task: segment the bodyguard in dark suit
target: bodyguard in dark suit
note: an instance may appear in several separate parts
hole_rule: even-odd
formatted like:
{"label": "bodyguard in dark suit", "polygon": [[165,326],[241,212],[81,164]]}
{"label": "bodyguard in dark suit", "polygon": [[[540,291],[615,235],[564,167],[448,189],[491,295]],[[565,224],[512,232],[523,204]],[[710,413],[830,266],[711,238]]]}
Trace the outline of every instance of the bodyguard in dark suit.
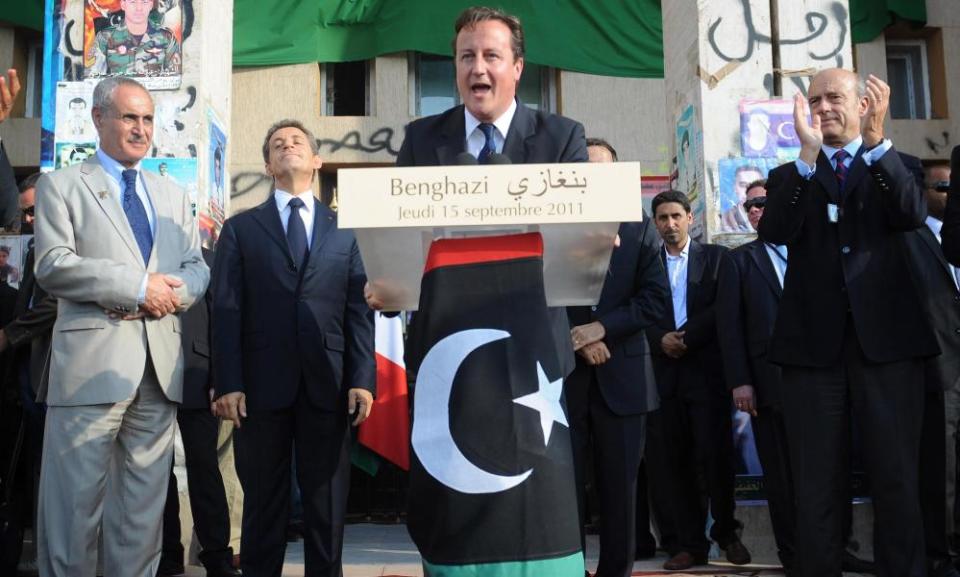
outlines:
{"label": "bodyguard in dark suit", "polygon": [[661,403],[659,409],[650,415],[648,426],[648,455],[652,494],[664,507],[670,525],[676,530],[678,542],[665,544],[671,557],[663,567],[669,570],[680,570],[706,563],[710,542],[705,538],[706,516],[698,481],[701,474],[714,521],[710,535],[726,553],[728,560],[735,564],[750,563],[750,556],[737,535],[740,525],[735,518],[731,399],[723,378],[720,350],[717,341],[716,301],[721,261],[726,249],[722,246],[696,243],[687,234],[693,216],[686,195],[675,190],[658,194],[652,203],[657,229],[664,242],[661,254],[670,290],[665,315],[647,331]]}
{"label": "bodyguard in dark suit", "polygon": [[769,354],[771,361],[783,366],[783,402],[797,502],[797,575],[804,577],[839,577],[841,569],[841,521],[845,491],[850,419],[860,428],[864,466],[870,479],[875,515],[875,552],[878,577],[913,577],[925,574],[923,535],[917,484],[919,447],[923,406],[923,359],[939,352],[911,276],[902,233],[922,226],[927,208],[915,182],[881,131],[889,100],[889,86],[873,76],[863,85],[852,72],[833,68],[816,74],[807,96],[814,120],[807,122],[803,95],[795,96],[795,122],[802,146],[799,160],[771,171],[768,181],[768,199],[758,232],[765,241],[788,246],[790,262]]}
{"label": "bodyguard in dark suit", "polygon": [[950,171],[947,165],[928,166],[926,180],[919,159],[900,153],[905,165],[919,171],[919,185],[923,186],[929,213],[924,226],[905,234],[905,238],[913,277],[916,281],[927,316],[933,328],[941,354],[925,361],[925,400],[920,455],[920,488],[929,577],[957,577],[958,573],[952,564],[949,538],[956,529],[955,512],[957,431],[960,426],[960,334],[960,292],[957,269],[946,261],[941,250],[940,237]]}
{"label": "bodyguard in dark suit", "polygon": [[[790,574],[794,556],[795,509],[781,397],[781,369],[768,361],[768,348],[777,314],[788,257],[786,247],[771,245],[757,239],[728,252],[723,258],[717,300],[717,328],[727,386],[731,389],[737,409],[752,414],[751,422],[761,463],[771,522],[780,561]],[[744,205],[754,230],[762,217],[766,199],[763,180],[750,185],[749,191],[760,189],[764,195],[748,198]]]}
{"label": "bodyguard in dark suit", "polygon": [[[495,153],[506,157],[512,164],[582,162],[588,161],[583,125],[572,120],[526,107],[516,97],[516,88],[523,70],[524,42],[522,27],[517,17],[489,8],[475,7],[464,10],[455,22],[456,70],[458,92],[463,103],[440,114],[416,120],[409,124],[397,161],[397,166],[434,166],[459,164],[465,151],[485,165]],[[563,308],[551,308],[550,313],[553,333],[564,376],[574,369],[574,357],[569,337],[569,325]]]}
{"label": "bodyguard in dark suit", "polygon": [[[662,315],[669,290],[659,257],[658,238],[650,220],[620,224],[620,246],[614,248],[598,305],[567,308],[577,355],[576,367],[564,384],[574,455],[581,529],[585,523],[585,487],[587,456],[592,452],[600,511],[600,554],[596,576],[601,577],[631,575],[635,553],[636,482],[644,443],[646,414],[658,405],[655,384],[646,376],[650,369],[644,330]],[[589,139],[588,152],[592,162],[614,162],[616,154],[610,144],[598,139]]]}
{"label": "bodyguard in dark suit", "polygon": [[[177,419],[183,443],[190,505],[196,535],[201,547],[199,559],[209,577],[228,577],[241,575],[232,565],[233,551],[230,547],[230,521],[227,500],[218,460],[218,440],[221,420],[211,413],[213,385],[211,365],[210,312],[212,301],[212,290],[208,290],[204,297],[181,316],[182,342],[184,354],[184,379],[183,400],[178,409]],[[182,573],[183,553],[180,543],[179,501],[175,475],[171,475],[164,515],[164,530],[160,569],[172,567],[171,575]],[[213,252],[203,248],[203,256],[208,265],[213,266]]]}
{"label": "bodyguard in dark suit", "polygon": [[950,164],[951,168],[950,189],[943,219],[942,240],[943,252],[948,261],[955,266],[960,266],[960,146],[955,146],[952,152]]}
{"label": "bodyguard in dark suit", "polygon": [[245,493],[240,562],[244,575],[280,577],[285,551],[285,532],[289,516],[291,456],[293,451],[304,511],[304,543],[306,574],[340,576],[344,516],[349,485],[349,423],[358,424],[369,414],[375,382],[373,320],[362,295],[366,279],[354,233],[337,227],[336,214],[312,196],[312,181],[321,164],[315,137],[298,121],[284,120],[270,128],[262,148],[267,173],[274,178],[274,192],[264,204],[228,219],[222,230],[216,254],[213,287],[214,379],[218,414],[234,421],[238,428],[235,449],[238,474]]}

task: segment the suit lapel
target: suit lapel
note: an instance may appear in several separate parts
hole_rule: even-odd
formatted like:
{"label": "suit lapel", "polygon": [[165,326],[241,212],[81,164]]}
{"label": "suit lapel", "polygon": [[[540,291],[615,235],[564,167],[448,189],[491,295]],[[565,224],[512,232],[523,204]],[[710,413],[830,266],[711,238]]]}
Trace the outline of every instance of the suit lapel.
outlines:
{"label": "suit lapel", "polygon": [[867,173],[867,167],[862,157],[864,149],[862,145],[858,150],[852,162],[845,181],[844,200],[845,205],[854,195],[859,183]]}
{"label": "suit lapel", "polygon": [[447,118],[442,128],[440,141],[436,148],[439,165],[443,166],[456,164],[456,159],[457,155],[464,151],[466,142],[464,110],[462,105],[453,109]]}
{"label": "suit lapel", "polygon": [[691,303],[693,303],[697,288],[701,282],[705,268],[704,248],[700,244],[690,239],[689,255],[687,275],[687,315],[689,319],[691,312]]}
{"label": "suit lapel", "polygon": [[314,208],[315,212],[310,251],[306,268],[309,268],[314,261],[321,247],[326,241],[328,237],[328,233],[333,229],[334,217],[334,212],[325,205],[321,203],[319,199],[314,199]]}
{"label": "suit lapel", "polygon": [[934,256],[940,264],[942,269],[947,275],[950,283],[955,286],[955,280],[953,276],[953,272],[943,255],[941,244],[936,238],[931,230],[924,224],[918,231],[919,236],[922,238],[928,249],[932,252]]}
{"label": "suit lapel", "polygon": [[512,163],[517,164],[521,164],[526,162],[528,157],[527,139],[534,135],[536,127],[535,122],[535,117],[532,111],[517,100],[517,106],[505,140],[502,153],[511,159]]}
{"label": "suit lapel", "polygon": [[770,286],[779,299],[782,295],[782,288],[772,262],[765,245],[761,240],[751,242],[749,252],[750,256],[760,271],[762,276]]}
{"label": "suit lapel", "polygon": [[173,214],[173,208],[171,204],[172,199],[172,195],[168,193],[167,187],[167,183],[153,173],[145,170],[141,170],[141,175],[155,214],[154,236],[150,259],[147,265],[148,270],[155,270],[156,267],[151,268],[150,264],[156,260],[161,240],[163,235],[162,216],[170,218]]}
{"label": "suit lapel", "polygon": [[112,188],[108,184],[106,175],[97,158],[93,156],[81,165],[81,178],[90,193],[106,215],[133,255],[139,262],[143,259],[126,216]]}
{"label": "suit lapel", "polygon": [[272,193],[266,201],[254,209],[254,216],[257,221],[264,229],[270,238],[275,242],[287,259],[289,265],[293,266],[294,262],[291,255],[282,224],[274,195]]}

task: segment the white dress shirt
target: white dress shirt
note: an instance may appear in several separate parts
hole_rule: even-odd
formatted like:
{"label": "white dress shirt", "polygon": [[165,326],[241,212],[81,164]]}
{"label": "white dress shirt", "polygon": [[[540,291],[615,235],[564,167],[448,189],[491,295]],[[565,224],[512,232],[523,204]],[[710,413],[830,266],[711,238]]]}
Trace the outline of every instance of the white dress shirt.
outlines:
{"label": "white dress shirt", "polygon": [[[934,235],[938,242],[942,244],[941,231],[943,225],[942,221],[932,216],[928,216],[925,222],[927,226]],[[947,264],[952,274],[955,286],[957,286],[959,292],[960,290],[960,278],[958,278],[958,269],[951,264]]]}
{"label": "white dress shirt", "polygon": [[788,262],[788,251],[786,245],[775,245],[768,243],[764,243],[768,256],[772,263],[780,285],[781,289],[784,287],[784,280]]}
{"label": "white dress shirt", "polygon": [[[892,141],[889,139],[885,139],[874,148],[862,154],[862,159],[867,166],[870,166],[886,153],[892,146]],[[849,169],[856,155],[863,143],[862,136],[859,136],[842,148],[847,151],[848,156],[845,160],[844,165]],[[802,160],[798,158],[795,163],[800,174],[803,178],[810,179],[815,174],[816,166],[811,166]],[[834,155],[840,149],[823,144],[821,148],[824,154],[830,162],[831,166],[836,169]]]}
{"label": "white dress shirt", "polygon": [[[480,128],[481,121],[471,114],[468,109],[464,106],[465,122],[465,133],[467,136],[467,151],[475,157],[478,157],[486,142],[486,138]],[[492,123],[495,128],[494,134],[495,152],[502,153],[503,148],[506,137],[517,107],[517,103],[514,99],[507,111]]]}
{"label": "white dress shirt", "polygon": [[671,291],[675,323],[675,328],[679,330],[687,321],[687,286],[690,239],[689,237],[680,254],[675,257],[666,251],[666,258],[667,270]]}
{"label": "white dress shirt", "polygon": [[[315,216],[315,197],[313,196],[312,189],[295,195],[303,201],[304,206],[299,209],[299,214],[303,222],[306,232],[307,246],[308,250],[312,247],[312,235]],[[294,196],[290,193],[276,188],[275,193],[275,200],[285,234],[287,231],[291,210],[288,205],[290,201]]]}

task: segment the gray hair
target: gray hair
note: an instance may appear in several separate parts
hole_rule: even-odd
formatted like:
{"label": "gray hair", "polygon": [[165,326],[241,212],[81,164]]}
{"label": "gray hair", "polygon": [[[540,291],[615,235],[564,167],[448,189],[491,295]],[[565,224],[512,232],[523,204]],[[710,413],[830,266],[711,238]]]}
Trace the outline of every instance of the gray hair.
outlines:
{"label": "gray hair", "polygon": [[92,100],[92,108],[103,111],[112,109],[114,104],[113,99],[116,89],[121,86],[134,86],[139,88],[149,95],[149,91],[140,83],[132,78],[121,76],[113,76],[101,80],[95,87]]}

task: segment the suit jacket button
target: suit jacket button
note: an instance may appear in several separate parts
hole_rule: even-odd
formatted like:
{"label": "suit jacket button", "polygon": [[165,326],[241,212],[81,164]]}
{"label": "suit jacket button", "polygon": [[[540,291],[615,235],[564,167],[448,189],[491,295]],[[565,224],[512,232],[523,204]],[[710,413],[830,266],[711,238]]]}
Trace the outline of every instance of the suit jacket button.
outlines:
{"label": "suit jacket button", "polygon": [[851,250],[849,246],[844,246],[841,248],[841,252],[846,255],[847,254],[849,254]]}
{"label": "suit jacket button", "polygon": [[597,308],[597,306],[591,306],[591,311],[596,312]]}
{"label": "suit jacket button", "polygon": [[958,334],[960,334],[960,328],[956,328],[958,329],[955,329],[955,333]]}

